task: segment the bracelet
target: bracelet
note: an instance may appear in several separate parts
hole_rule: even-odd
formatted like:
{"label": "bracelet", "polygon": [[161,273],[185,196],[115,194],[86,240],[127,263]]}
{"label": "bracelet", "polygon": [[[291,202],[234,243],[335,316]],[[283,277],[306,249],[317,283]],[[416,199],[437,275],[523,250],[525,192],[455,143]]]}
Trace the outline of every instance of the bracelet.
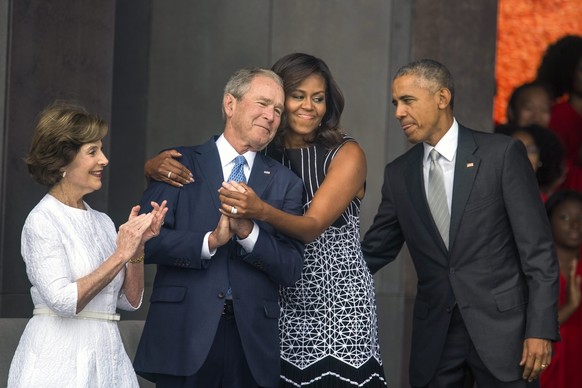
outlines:
{"label": "bracelet", "polygon": [[129,260],[129,263],[134,264],[138,264],[143,262],[145,257],[146,256],[142,255],[136,258],[133,258]]}

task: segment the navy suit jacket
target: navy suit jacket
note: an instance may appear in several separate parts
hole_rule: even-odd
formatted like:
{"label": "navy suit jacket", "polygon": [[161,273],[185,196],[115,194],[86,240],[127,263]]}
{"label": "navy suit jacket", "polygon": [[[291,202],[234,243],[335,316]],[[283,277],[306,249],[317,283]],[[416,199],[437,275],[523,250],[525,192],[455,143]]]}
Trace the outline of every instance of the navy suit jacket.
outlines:
{"label": "navy suit jacket", "polygon": [[[156,373],[183,376],[194,375],[203,364],[213,342],[223,308],[225,295],[230,284],[232,288],[235,317],[247,362],[257,383],[263,386],[274,386],[278,383],[280,367],[280,351],[278,329],[279,308],[278,301],[279,285],[292,286],[300,276],[302,270],[304,244],[278,232],[270,225],[257,221],[260,228],[258,239],[252,253],[247,253],[234,240],[219,248],[210,260],[201,259],[201,254],[204,235],[215,228],[220,218],[218,192],[224,177],[214,137],[200,146],[176,148],[182,155],[181,162],[193,173],[195,182],[178,188],[159,182],[151,182],[141,201],[142,211],[150,211],[150,201],[168,200],[168,211],[160,235],[146,243],[146,264],[158,264],[147,318],[134,363],[137,374],[153,380]],[[303,183],[292,171],[258,152],[248,182],[260,198],[273,206],[291,214],[302,214]]]}
{"label": "navy suit jacket", "polygon": [[379,210],[362,243],[363,252],[372,273],[393,260],[406,242],[418,276],[417,291],[413,314],[413,327],[410,366],[410,383],[416,386],[425,386],[435,373],[444,345],[452,309],[457,304],[471,338],[479,355],[492,374],[502,381],[521,379],[522,369],[519,365],[525,338],[531,337],[558,340],[557,308],[559,269],[553,250],[551,232],[534,175],[522,143],[507,136],[478,132],[459,126],[458,147],[456,157],[448,251],[432,218],[425,194],[422,159],[424,154],[423,145],[419,143],[386,167]]}

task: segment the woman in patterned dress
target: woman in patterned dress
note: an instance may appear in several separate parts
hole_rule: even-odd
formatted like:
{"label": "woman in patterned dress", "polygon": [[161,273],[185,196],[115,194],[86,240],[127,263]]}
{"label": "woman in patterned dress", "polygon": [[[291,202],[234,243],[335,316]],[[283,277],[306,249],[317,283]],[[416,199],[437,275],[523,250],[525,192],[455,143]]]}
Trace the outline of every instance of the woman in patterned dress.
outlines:
{"label": "woman in patterned dress", "polygon": [[[340,118],[344,105],[344,98],[327,65],[320,59],[307,54],[295,53],[282,58],[271,67],[283,80],[286,97],[285,116],[276,138],[264,152],[294,171],[304,182],[304,216],[295,216],[279,211],[259,199],[248,185],[226,184],[221,189],[222,212],[228,216],[249,218],[269,223],[285,233],[306,243],[305,261],[301,279],[292,287],[282,288],[280,292],[281,315],[279,320],[282,364],[281,387],[377,387],[386,385],[379,348],[373,279],[363,259],[359,239],[359,220],[360,204],[365,192],[366,160],[364,152],[355,140],[340,131]],[[146,164],[146,175],[176,185],[189,183],[188,172],[171,156],[179,156],[171,151],[165,151]],[[229,210],[236,205],[237,215],[233,216]]]}
{"label": "woman in patterned dress", "polygon": [[158,234],[166,212],[165,202],[160,206],[152,202],[154,209],[151,213],[138,215],[139,206],[133,207],[128,221],[116,232],[114,224],[107,215],[91,208],[83,199],[85,195],[101,188],[103,170],[109,163],[102,150],[102,139],[108,130],[105,122],[80,107],[66,103],[58,103],[50,106],[41,113],[33,138],[31,149],[26,161],[31,176],[39,183],[50,187],[49,191],[29,214],[23,227],[21,249],[31,287],[34,312],[23,333],[11,364],[7,386],[11,388],[23,387],[69,387],[73,388],[104,387],[138,387],[138,382],[130,360],[125,352],[116,321],[120,319],[115,309],[135,310],[140,306],[144,287],[143,246],[146,241]]}

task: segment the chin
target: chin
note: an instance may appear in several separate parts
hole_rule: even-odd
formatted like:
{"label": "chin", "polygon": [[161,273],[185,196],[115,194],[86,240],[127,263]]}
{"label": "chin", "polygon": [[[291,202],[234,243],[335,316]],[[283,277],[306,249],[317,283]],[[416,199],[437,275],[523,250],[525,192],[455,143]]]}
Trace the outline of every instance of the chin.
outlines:
{"label": "chin", "polygon": [[249,151],[259,152],[262,150],[269,144],[270,140],[266,142],[257,142],[253,144],[251,144]]}
{"label": "chin", "polygon": [[408,141],[413,144],[417,144],[422,142],[422,140],[414,137],[407,137]]}

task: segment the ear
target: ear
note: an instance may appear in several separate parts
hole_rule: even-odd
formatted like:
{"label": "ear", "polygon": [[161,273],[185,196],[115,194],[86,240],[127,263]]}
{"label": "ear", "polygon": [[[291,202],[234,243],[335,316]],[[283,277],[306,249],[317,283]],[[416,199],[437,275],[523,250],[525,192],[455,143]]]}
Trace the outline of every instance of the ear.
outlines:
{"label": "ear", "polygon": [[225,93],[223,97],[223,106],[226,117],[231,117],[233,114],[236,104],[236,99],[233,95],[229,93]]}
{"label": "ear", "polygon": [[444,109],[448,107],[450,103],[451,99],[451,93],[449,89],[445,88],[441,88],[437,93],[438,101],[438,105],[440,109]]}

